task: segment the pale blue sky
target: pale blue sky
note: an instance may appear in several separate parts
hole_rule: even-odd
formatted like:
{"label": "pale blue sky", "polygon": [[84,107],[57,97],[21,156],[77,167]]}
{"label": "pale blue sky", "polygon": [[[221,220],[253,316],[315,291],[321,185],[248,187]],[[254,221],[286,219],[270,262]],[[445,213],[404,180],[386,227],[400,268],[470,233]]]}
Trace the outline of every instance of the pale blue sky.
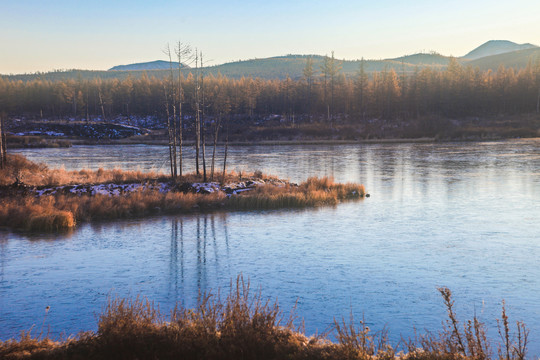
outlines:
{"label": "pale blue sky", "polygon": [[260,58],[289,54],[329,54],[333,49],[337,58],[354,59],[360,58],[373,59],[388,58],[431,50],[447,55],[461,56],[487,40],[502,39],[522,43],[528,42],[540,45],[540,0],[495,1],[479,0],[441,1],[437,0],[325,1],[314,0],[218,1],[212,0],[186,1],[92,1],[0,0],[0,74],[46,71],[54,69],[107,69],[115,65],[148,61],[165,58],[161,50],[168,44],[181,40],[203,50],[206,59],[212,59],[212,65],[242,59]]}

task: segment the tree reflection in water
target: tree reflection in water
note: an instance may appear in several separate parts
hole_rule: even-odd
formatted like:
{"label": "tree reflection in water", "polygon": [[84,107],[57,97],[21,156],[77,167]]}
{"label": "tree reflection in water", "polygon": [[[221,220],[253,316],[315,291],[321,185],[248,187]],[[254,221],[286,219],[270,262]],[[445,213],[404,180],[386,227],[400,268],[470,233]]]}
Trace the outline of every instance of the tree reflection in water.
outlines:
{"label": "tree reflection in water", "polygon": [[169,294],[182,303],[187,299],[196,296],[190,289],[196,289],[201,293],[214,290],[208,280],[209,272],[217,275],[223,271],[223,265],[230,270],[230,259],[229,236],[226,214],[200,214],[193,216],[171,218],[169,273]]}

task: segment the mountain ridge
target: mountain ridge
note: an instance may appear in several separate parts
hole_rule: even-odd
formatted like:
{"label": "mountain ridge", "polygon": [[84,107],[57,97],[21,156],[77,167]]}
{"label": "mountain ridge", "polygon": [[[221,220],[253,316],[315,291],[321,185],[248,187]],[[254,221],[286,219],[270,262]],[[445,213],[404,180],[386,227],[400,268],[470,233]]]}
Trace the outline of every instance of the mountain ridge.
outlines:
{"label": "mountain ridge", "polygon": [[472,60],[476,60],[484,57],[502,54],[516,51],[529,49],[534,48],[538,48],[538,46],[528,43],[523,44],[519,44],[506,40],[489,40],[471,51],[462,57],[463,59]]}
{"label": "mountain ridge", "polygon": [[[265,79],[284,79],[288,77],[295,79],[302,78],[307,58],[312,58],[315,75],[319,77],[325,56],[312,55],[289,54],[280,56],[235,61],[203,68],[204,74],[216,76],[220,75],[232,78],[251,77],[257,77]],[[526,67],[529,62],[540,60],[540,47],[530,44],[518,44],[504,40],[491,40],[470,51],[467,55],[482,52],[487,56],[474,59],[463,57],[454,58],[463,65],[486,70],[490,69],[497,70],[501,65],[518,69]],[[29,81],[37,78],[54,81],[80,77],[88,79],[97,78],[114,78],[123,79],[130,76],[135,77],[147,76],[161,78],[169,75],[170,62],[162,60],[158,60],[150,62],[115,66],[106,71],[76,70],[56,71],[45,73],[10,75],[0,75],[2,78]],[[453,57],[447,56],[434,52],[420,53],[393,58],[377,60],[364,60],[364,70],[368,73],[394,70],[398,73],[405,74],[411,74],[419,69],[426,68],[437,70],[443,70]],[[345,60],[335,59],[341,63],[341,73],[347,76],[354,76],[360,71],[361,60]],[[185,65],[183,71],[185,75],[193,71],[189,66]],[[509,51],[516,48],[521,50]]]}
{"label": "mountain ridge", "polygon": [[[522,50],[540,48],[532,43],[518,44],[508,40],[489,40],[469,52],[465,55],[457,58],[466,61],[477,60],[484,57],[498,55]],[[396,62],[413,65],[447,65],[451,57],[440,54],[436,52],[419,53],[381,60],[370,59],[365,62],[372,62],[381,61],[392,62]],[[250,64],[254,62],[261,62],[273,60],[288,60],[305,59],[310,57],[316,60],[321,60],[325,57],[320,55],[286,54],[288,55],[233,61],[213,66],[208,68],[229,67],[233,64]],[[169,70],[169,61],[157,60],[155,61],[114,66],[107,71],[152,70]],[[339,60],[345,62],[357,62],[360,60]],[[185,65],[186,69],[190,67]]]}
{"label": "mountain ridge", "polygon": [[[135,63],[131,64],[123,65],[116,65],[106,71],[121,71],[144,70],[169,70],[171,65],[169,61],[161,60],[155,60],[155,61]],[[191,68],[187,65],[182,63],[182,68],[187,68],[185,69]],[[176,63],[173,62],[173,67],[176,67]]]}

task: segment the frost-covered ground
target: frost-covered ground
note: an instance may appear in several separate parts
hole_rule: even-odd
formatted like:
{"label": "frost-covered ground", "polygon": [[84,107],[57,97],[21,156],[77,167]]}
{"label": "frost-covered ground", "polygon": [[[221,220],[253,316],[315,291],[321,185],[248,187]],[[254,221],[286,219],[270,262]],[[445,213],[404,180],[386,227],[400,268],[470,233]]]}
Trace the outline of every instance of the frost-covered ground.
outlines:
{"label": "frost-covered ground", "polygon": [[178,183],[157,181],[139,182],[119,184],[114,183],[96,184],[87,184],[56,186],[36,187],[31,187],[20,185],[9,186],[2,189],[5,192],[13,192],[18,193],[23,192],[28,195],[42,196],[59,194],[86,195],[97,195],[118,196],[139,191],[156,190],[161,193],[172,192],[178,192],[208,194],[220,191],[224,192],[228,196],[251,190],[258,186],[268,184],[283,186],[289,183],[285,181],[277,179],[254,179],[245,181],[228,183],[223,185],[217,182],[193,183]]}

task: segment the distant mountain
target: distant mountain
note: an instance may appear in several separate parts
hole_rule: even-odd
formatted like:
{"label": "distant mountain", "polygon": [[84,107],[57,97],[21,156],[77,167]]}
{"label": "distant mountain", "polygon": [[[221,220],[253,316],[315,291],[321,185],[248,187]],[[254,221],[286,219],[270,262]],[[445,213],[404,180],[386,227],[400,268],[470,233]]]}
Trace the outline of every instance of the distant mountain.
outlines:
{"label": "distant mountain", "polygon": [[[313,69],[316,75],[321,75],[321,67],[325,56],[315,55],[287,55],[282,56],[233,62],[206,68],[206,72],[216,75],[218,74],[234,78],[240,78],[243,76],[259,77],[269,79],[277,78],[282,79],[288,76],[293,79],[297,79],[302,78],[307,58],[310,57],[313,59]],[[421,65],[398,61],[394,59],[388,59],[386,60],[365,60],[364,69],[367,72],[377,72],[394,69],[397,72],[403,72],[410,73],[414,72],[417,67],[423,67],[442,68],[443,66],[436,63],[426,64]],[[359,70],[361,60],[345,60],[335,59],[340,63],[342,68],[340,72],[348,76],[354,76]]]}
{"label": "distant mountain", "polygon": [[450,58],[437,53],[419,53],[417,54],[409,55],[387,60],[391,60],[405,63],[409,64],[420,65],[448,65]]}
{"label": "distant mountain", "polygon": [[540,47],[535,47],[533,48],[511,52],[490,56],[484,57],[466,62],[466,64],[471,66],[474,68],[478,68],[483,71],[491,69],[496,71],[501,65],[507,68],[521,69],[526,67],[529,62],[535,63],[540,60]]}
{"label": "distant mountain", "polygon": [[[266,58],[236,61],[204,68],[204,74],[216,76],[221,75],[232,78],[255,77],[266,79],[282,79],[289,77],[295,80],[303,77],[303,71],[308,57],[313,58],[313,69],[316,76],[320,76],[324,57],[319,55],[286,55]],[[501,65],[518,69],[527,66],[528,61],[540,59],[540,47],[530,44],[517,44],[510,41],[492,40],[473,50],[463,57],[457,59],[465,66],[470,66],[484,70],[490,69],[495,70]],[[52,81],[77,78],[89,79],[96,78],[114,78],[123,79],[129,77],[138,78],[142,76],[161,78],[169,75],[168,69],[170,65],[168,61],[157,60],[157,61],[115,66],[108,71],[68,70],[44,73],[13,75],[6,75],[1,77],[9,79],[28,81],[38,78]],[[443,70],[448,64],[451,58],[435,53],[421,53],[383,60],[364,60],[364,70],[368,73],[394,70],[398,73],[410,74],[418,69],[427,68],[438,70]],[[341,63],[341,74],[348,76],[354,76],[358,73],[360,66],[360,60],[343,60],[335,59]],[[185,64],[183,72],[186,77],[193,70]]]}
{"label": "distant mountain", "polygon": [[[138,63],[125,65],[121,65],[115,66],[107,71],[131,71],[154,70],[166,70],[170,69],[170,62],[161,60],[155,60],[157,61]],[[188,69],[189,67],[188,65],[182,64],[182,68]],[[173,67],[176,68],[177,64],[173,62]]]}
{"label": "distant mountain", "polygon": [[461,58],[469,60],[475,60],[484,57],[507,53],[522,50],[534,48],[538,48],[538,46],[529,43],[523,44],[518,44],[510,41],[504,40],[490,40],[471,51]]}

